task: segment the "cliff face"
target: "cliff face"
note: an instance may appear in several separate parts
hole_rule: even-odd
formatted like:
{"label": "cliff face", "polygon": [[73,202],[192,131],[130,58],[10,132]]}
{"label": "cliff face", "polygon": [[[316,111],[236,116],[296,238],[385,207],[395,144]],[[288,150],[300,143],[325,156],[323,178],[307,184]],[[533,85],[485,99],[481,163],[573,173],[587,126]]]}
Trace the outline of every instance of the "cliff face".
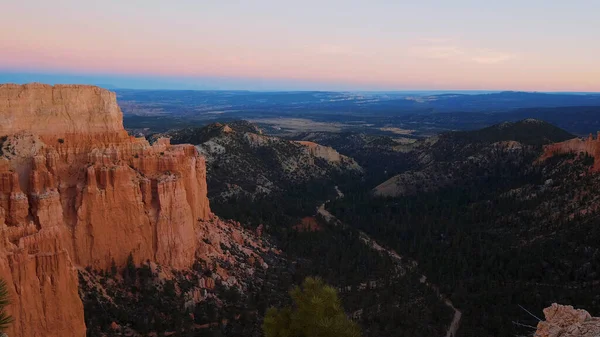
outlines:
{"label": "cliff face", "polygon": [[554,303],[549,307],[544,309],[545,320],[538,323],[535,335],[537,337],[593,337],[600,336],[600,318],[592,317],[587,311],[579,309],[575,309],[571,306],[565,306]]}
{"label": "cliff face", "polygon": [[59,85],[53,86],[35,83],[25,85],[7,84],[1,85],[0,100],[0,108],[3,122],[0,126],[0,135],[17,133],[21,131],[30,132],[48,139],[74,135],[93,139],[117,135],[124,139],[128,136],[123,128],[121,111],[117,105],[115,93],[94,86],[72,85]]}
{"label": "cliff face", "polygon": [[591,134],[586,140],[578,138],[573,139],[562,142],[551,144],[544,147],[544,153],[541,158],[543,160],[548,158],[556,154],[573,152],[577,154],[581,152],[587,153],[595,158],[592,170],[597,172],[600,171],[600,132],[595,140]]}
{"label": "cliff face", "polygon": [[61,245],[57,229],[49,229],[21,238],[16,246],[10,243],[9,238],[15,236],[10,234],[10,229],[0,222],[2,229],[0,236],[2,242],[0,252],[0,276],[8,283],[12,304],[9,309],[14,321],[8,332],[8,336],[85,336],[84,314],[83,307],[78,292],[77,273],[72,264],[66,249]]}
{"label": "cliff face", "polygon": [[108,269],[114,259],[117,266],[124,266],[130,252],[137,263],[148,260],[175,268],[190,267],[200,246],[195,233],[199,223],[212,217],[206,195],[206,170],[204,160],[191,145],[171,145],[165,138],[151,145],[145,140],[128,136],[122,125],[122,114],[116,102],[115,94],[96,87],[30,84],[26,85],[0,85],[0,241],[0,276],[8,281],[13,297],[11,312],[16,319],[9,336],[84,336],[83,309],[77,291],[77,274],[74,267],[90,266],[96,269]]}

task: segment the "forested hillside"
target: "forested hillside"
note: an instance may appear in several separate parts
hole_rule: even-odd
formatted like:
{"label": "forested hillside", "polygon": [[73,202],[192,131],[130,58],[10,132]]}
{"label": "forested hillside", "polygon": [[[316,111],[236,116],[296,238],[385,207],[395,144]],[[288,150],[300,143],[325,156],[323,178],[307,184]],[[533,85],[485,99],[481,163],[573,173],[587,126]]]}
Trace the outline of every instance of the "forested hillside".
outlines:
{"label": "forested hillside", "polygon": [[[388,197],[358,192],[332,202],[328,207],[338,217],[418,261],[421,270],[446,293],[451,294],[452,302],[464,312],[458,336],[511,336],[532,334],[530,330],[512,322],[536,326],[534,321],[520,306],[537,313],[553,302],[573,305],[594,312],[599,312],[600,297],[593,292],[600,270],[600,233],[597,225],[598,215],[600,176],[591,170],[594,159],[587,153],[569,153],[553,156],[544,162],[538,160],[543,151],[541,145],[554,137],[569,138],[568,134],[537,124],[531,124],[527,139],[514,143],[510,151],[490,151],[498,140],[498,127],[470,134],[441,136],[437,143],[444,141],[445,152],[431,153],[433,160],[425,169],[428,175],[441,173],[457,178],[438,188]],[[465,158],[480,158],[476,164],[465,165]]]}

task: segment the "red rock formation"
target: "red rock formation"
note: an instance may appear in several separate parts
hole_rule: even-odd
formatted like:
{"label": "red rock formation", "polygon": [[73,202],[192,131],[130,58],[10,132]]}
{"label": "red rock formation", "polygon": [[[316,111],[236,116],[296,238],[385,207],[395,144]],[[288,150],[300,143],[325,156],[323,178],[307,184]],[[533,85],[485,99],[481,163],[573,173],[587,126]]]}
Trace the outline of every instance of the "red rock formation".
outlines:
{"label": "red rock formation", "polygon": [[77,293],[77,274],[74,266],[108,270],[113,259],[118,266],[124,266],[130,252],[137,262],[149,260],[175,268],[191,267],[200,244],[197,238],[198,222],[211,218],[206,191],[206,173],[204,160],[192,145],[171,145],[165,138],[151,145],[145,140],[128,136],[122,125],[122,114],[116,102],[115,94],[96,87],[31,84],[21,85],[0,85],[0,131],[2,154],[0,162],[0,276],[9,282],[14,299],[11,311],[16,319],[9,336],[85,336],[82,305]]}
{"label": "red rock formation", "polygon": [[586,311],[581,309],[577,310],[570,306],[565,306],[554,303],[549,307],[544,309],[545,321],[538,322],[537,330],[534,336],[539,337],[595,337],[600,336],[600,318],[593,317]]}
{"label": "red rock formation", "polygon": [[40,136],[47,140],[53,140],[70,135],[96,141],[100,139],[127,139],[127,134],[122,125],[122,114],[117,104],[115,93],[94,86],[72,85],[59,85],[53,86],[36,83],[22,85],[10,84],[4,84],[0,86],[0,110],[2,114],[3,122],[0,126],[0,135],[14,134],[23,131],[32,133]]}
{"label": "red rock formation", "polygon": [[[59,228],[43,229],[37,233],[25,236],[18,240],[18,245],[12,245],[5,236],[0,246],[0,276],[8,283],[12,304],[8,309],[14,320],[8,331],[8,336],[85,336],[85,328],[83,310],[83,306],[79,297],[77,275],[69,257],[68,251],[61,246]],[[3,223],[0,236],[4,236],[7,228]]]}
{"label": "red rock formation", "polygon": [[544,147],[544,153],[540,159],[544,160],[556,154],[573,152],[577,154],[581,152],[587,153],[595,158],[595,161],[592,170],[597,172],[600,171],[600,133],[599,131],[596,139],[590,134],[588,138],[584,140],[579,138],[576,138],[558,143],[550,144]]}

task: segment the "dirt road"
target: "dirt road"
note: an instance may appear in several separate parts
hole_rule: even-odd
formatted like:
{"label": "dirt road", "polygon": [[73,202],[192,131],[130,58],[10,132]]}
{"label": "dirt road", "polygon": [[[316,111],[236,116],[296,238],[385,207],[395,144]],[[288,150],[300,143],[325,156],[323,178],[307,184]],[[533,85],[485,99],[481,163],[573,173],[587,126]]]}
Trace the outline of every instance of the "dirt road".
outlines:
{"label": "dirt road", "polygon": [[[416,262],[411,262],[407,259],[405,259],[392,249],[384,247],[361,230],[360,237],[363,242],[372,249],[382,253],[388,254],[396,264],[398,271],[402,274],[404,274],[404,269],[407,264],[414,264],[416,267]],[[444,303],[454,311],[454,316],[446,333],[445,337],[455,337],[462,317],[462,312],[456,308],[449,298],[442,294],[437,286],[430,283],[425,275],[421,275],[420,282],[423,283],[433,290]],[[347,226],[325,209],[325,203],[318,207],[317,213],[323,217],[327,222],[341,226]],[[343,195],[336,186],[339,197],[343,197]]]}

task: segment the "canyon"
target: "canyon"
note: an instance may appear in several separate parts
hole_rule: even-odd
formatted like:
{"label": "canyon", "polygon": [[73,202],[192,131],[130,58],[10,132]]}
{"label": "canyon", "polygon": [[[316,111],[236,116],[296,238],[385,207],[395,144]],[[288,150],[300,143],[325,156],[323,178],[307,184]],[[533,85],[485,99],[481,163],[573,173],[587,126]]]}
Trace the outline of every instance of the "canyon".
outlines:
{"label": "canyon", "polygon": [[[452,134],[439,141],[403,145],[364,136],[321,135],[293,140],[265,135],[248,122],[234,122],[156,135],[150,141],[127,134],[115,93],[97,87],[78,85],[31,85],[0,84],[0,278],[7,282],[12,304],[7,309],[15,319],[7,332],[9,336],[75,336],[112,331],[132,335],[173,333],[171,324],[160,330],[156,323],[167,318],[156,309],[145,332],[130,323],[150,316],[143,306],[148,303],[166,311],[179,308],[194,330],[221,324],[223,316],[203,319],[207,302],[230,305],[232,321],[242,313],[253,313],[253,318],[234,323],[260,335],[261,310],[239,299],[284,294],[298,273],[312,271],[310,263],[288,265],[287,256],[261,235],[293,218],[259,219],[255,231],[232,220],[224,221],[212,213],[225,205],[237,210],[264,207],[259,214],[285,214],[288,203],[312,210],[311,202],[319,202],[319,223],[316,231],[293,231],[296,255],[318,252],[308,236],[342,239],[354,230],[358,235],[333,244],[323,238],[321,259],[334,261],[335,266],[318,268],[333,271],[331,284],[338,281],[354,317],[360,318],[370,336],[395,335],[403,328],[379,329],[376,321],[394,322],[397,317],[426,326],[407,331],[432,331],[443,321],[445,335],[475,335],[496,322],[484,322],[466,301],[463,286],[453,278],[471,272],[461,264],[451,264],[457,246],[450,247],[456,227],[466,236],[473,235],[464,224],[477,215],[508,235],[486,241],[485,254],[504,252],[507,242],[515,242],[525,253],[507,252],[507,256],[521,258],[515,269],[532,269],[539,265],[538,248],[530,244],[553,240],[546,228],[558,228],[563,239],[579,227],[529,225],[527,218],[571,221],[596,210],[598,177],[587,172],[599,170],[600,163],[578,153],[582,151],[600,159],[600,142],[594,138],[566,140],[572,135],[557,132],[543,123],[530,120],[467,134]],[[480,177],[522,179],[529,183],[512,186],[474,185],[494,192],[485,197],[498,204],[513,200],[526,209],[508,214],[484,211],[486,199],[450,206],[456,213],[456,220],[442,214],[436,223],[435,211],[446,211],[445,204],[430,200],[432,208],[418,208],[428,202],[422,199],[426,184],[414,189],[400,189],[394,181],[393,190],[415,192],[402,194],[409,207],[388,212],[389,201],[357,199],[361,204],[350,204],[357,193],[340,185],[349,198],[344,198],[337,184],[351,181],[350,188],[370,169],[385,172],[396,163],[409,158],[434,187],[479,183]],[[538,336],[576,335],[597,329],[597,319],[568,307],[555,305],[545,310],[546,320],[538,325]],[[433,229],[436,243],[422,242],[431,251],[410,255],[389,226],[390,239],[380,234],[387,218],[369,218],[380,213],[411,221],[406,228],[428,238]],[[573,235],[577,247],[571,268],[580,279],[574,289],[596,276],[585,264],[597,250],[592,232],[596,223],[582,223],[584,235]],[[420,278],[421,270],[403,275],[398,268],[397,281],[388,288],[378,281],[367,296],[353,289],[353,285],[388,279],[389,266],[401,267],[398,253],[417,259],[429,278]],[[504,133],[522,128],[538,138],[518,143]],[[364,257],[339,264],[335,245]],[[513,296],[513,286],[500,284],[484,291],[495,296]],[[527,290],[533,294],[540,285],[522,274],[514,283],[535,288]],[[160,301],[142,301],[148,293],[156,291],[156,299],[182,299],[168,307]],[[464,180],[431,180],[445,172],[468,175]],[[328,136],[333,144],[364,144],[353,152],[342,146],[320,146]],[[349,226],[342,231],[324,225],[337,217]],[[345,281],[356,274],[354,266],[369,266],[360,280]],[[137,269],[138,282],[127,278],[131,260]],[[298,194],[280,203],[269,202],[293,191]],[[554,271],[555,279],[571,288],[571,281]],[[360,302],[376,295],[394,301]],[[281,302],[280,297],[260,303],[265,307]],[[485,313],[507,312],[492,304]],[[513,223],[525,224],[523,233],[512,228]],[[165,284],[171,281],[173,294],[167,294]],[[143,284],[145,293],[130,290]],[[527,173],[540,170],[534,181]],[[433,307],[441,314],[432,315],[427,310]],[[496,280],[504,277],[487,269]],[[455,306],[441,292],[451,294]],[[473,260],[480,255],[460,254]],[[362,161],[351,159],[362,152]],[[545,306],[525,303],[535,309]],[[211,182],[211,203],[207,196]],[[342,270],[337,264],[354,268]],[[237,200],[249,200],[245,206]],[[579,191],[572,199],[571,190]]]}
{"label": "canyon", "polygon": [[148,261],[178,269],[189,268],[198,256],[220,255],[218,250],[204,244],[200,238],[210,233],[212,227],[224,225],[211,213],[207,197],[205,160],[192,145],[171,145],[168,139],[159,139],[151,145],[145,139],[129,136],[123,127],[121,112],[114,93],[93,86],[73,85],[47,85],[34,83],[25,85],[3,84],[0,88],[0,275],[8,284],[12,302],[8,312],[15,318],[7,333],[11,336],[85,336],[84,310],[78,292],[78,269],[88,267],[98,270],[106,270],[112,266],[124,267],[130,254],[136,264]]}

